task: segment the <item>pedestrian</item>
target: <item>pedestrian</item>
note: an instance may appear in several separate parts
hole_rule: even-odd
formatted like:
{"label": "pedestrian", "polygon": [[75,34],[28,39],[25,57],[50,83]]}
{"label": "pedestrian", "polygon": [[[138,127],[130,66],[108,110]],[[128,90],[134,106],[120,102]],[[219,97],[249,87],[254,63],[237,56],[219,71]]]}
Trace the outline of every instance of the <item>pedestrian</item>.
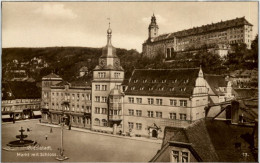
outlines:
{"label": "pedestrian", "polygon": [[52,130],[52,126],[50,129],[50,133],[54,132]]}
{"label": "pedestrian", "polygon": [[48,139],[48,135],[45,135],[45,139],[47,140]]}
{"label": "pedestrian", "polygon": [[71,123],[69,126],[69,130],[71,130]]}
{"label": "pedestrian", "polygon": [[39,119],[40,124],[41,123],[41,119]]}

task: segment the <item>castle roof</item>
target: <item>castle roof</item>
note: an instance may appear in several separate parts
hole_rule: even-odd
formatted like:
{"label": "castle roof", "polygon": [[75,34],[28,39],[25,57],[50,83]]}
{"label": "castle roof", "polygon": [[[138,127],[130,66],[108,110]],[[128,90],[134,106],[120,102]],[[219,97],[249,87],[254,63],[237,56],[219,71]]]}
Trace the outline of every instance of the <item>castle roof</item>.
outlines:
{"label": "castle roof", "polygon": [[245,17],[241,17],[241,18],[232,19],[232,20],[223,21],[215,23],[204,25],[199,27],[195,27],[188,29],[176,32],[165,34],[160,35],[154,38],[154,42],[170,39],[174,38],[175,37],[184,37],[192,35],[194,35],[211,32],[213,31],[226,29],[234,27],[236,27],[245,25],[254,26],[246,20]]}
{"label": "castle roof", "polygon": [[172,97],[170,96],[179,97],[189,97],[191,96],[193,92],[193,88],[195,87],[195,82],[198,76],[200,68],[187,68],[183,69],[135,69],[128,83],[126,81],[128,87],[126,91],[125,92],[126,95],[136,95],[151,96],[155,96]]}

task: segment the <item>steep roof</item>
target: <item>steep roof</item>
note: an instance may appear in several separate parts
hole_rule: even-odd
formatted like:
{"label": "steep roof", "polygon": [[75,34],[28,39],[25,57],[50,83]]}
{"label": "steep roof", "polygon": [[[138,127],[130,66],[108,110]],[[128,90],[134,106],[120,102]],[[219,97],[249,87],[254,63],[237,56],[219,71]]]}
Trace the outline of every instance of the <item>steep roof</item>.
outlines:
{"label": "steep roof", "polygon": [[223,94],[219,88],[220,87],[227,87],[227,83],[229,82],[226,81],[224,76],[220,75],[204,74],[204,77],[207,82],[214,93],[217,95]]}
{"label": "steep roof", "polygon": [[250,88],[251,89],[247,88],[240,88],[236,89],[233,89],[233,94],[234,94],[236,99],[242,99],[249,98],[247,99],[253,98],[257,98],[258,96],[258,89],[254,89]]}
{"label": "steep roof", "polygon": [[211,32],[213,31],[227,29],[227,28],[236,27],[244,25],[246,25],[253,26],[244,18],[246,17],[242,17],[240,18],[233,19],[231,20],[223,21],[216,23],[209,24],[198,27],[191,28],[189,29],[176,32],[172,33],[164,34],[158,36],[154,38],[154,42],[170,39],[171,39],[174,37],[183,37],[187,36],[194,35]]}
{"label": "steep roof", "polygon": [[11,92],[12,96],[11,98],[15,99],[34,99],[41,98],[41,89],[36,86],[36,82],[28,82],[14,81],[10,81],[4,84],[3,82],[2,91],[4,87],[3,95],[2,99],[4,100],[6,99],[10,99],[10,97],[5,96],[8,95],[7,92]]}
{"label": "steep roof", "polygon": [[[198,154],[201,158],[203,162],[240,162],[245,160],[241,157],[242,153],[248,153],[249,155],[246,161],[256,161],[254,158],[252,153],[249,147],[252,139],[247,136],[253,132],[253,127],[248,127],[228,124],[226,121],[220,121],[214,120],[214,121],[207,119],[208,120],[203,119],[196,122],[190,126],[186,128],[182,128],[168,127],[165,128],[165,136],[163,141],[163,145],[170,141],[180,142],[185,143],[190,143],[193,148]],[[235,146],[236,143],[241,143],[241,150],[237,149]]]}
{"label": "steep roof", "polygon": [[194,68],[190,69],[135,69],[129,81],[127,90],[125,92],[126,95],[135,95],[156,96],[166,96],[185,97],[189,97],[192,95],[195,84],[196,79],[198,76],[199,72],[199,68]]}
{"label": "steep roof", "polygon": [[62,78],[58,75],[53,73],[51,73],[48,75],[43,77],[43,79],[57,78]]}

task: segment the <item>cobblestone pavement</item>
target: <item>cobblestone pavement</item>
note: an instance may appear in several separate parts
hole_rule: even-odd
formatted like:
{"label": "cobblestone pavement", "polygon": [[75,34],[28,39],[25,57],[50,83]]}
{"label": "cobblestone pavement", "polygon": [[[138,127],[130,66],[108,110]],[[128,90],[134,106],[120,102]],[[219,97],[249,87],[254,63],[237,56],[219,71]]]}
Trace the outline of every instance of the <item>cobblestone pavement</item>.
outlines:
{"label": "cobblestone pavement", "polygon": [[[65,162],[147,162],[154,156],[161,146],[160,140],[141,140],[146,138],[125,137],[110,135],[102,133],[98,133],[90,131],[84,129],[72,128],[72,130],[64,130],[64,141],[65,155],[70,158]],[[25,130],[29,127],[32,131],[23,133],[28,135],[28,139],[37,141],[39,145],[44,148],[38,148],[25,151],[10,151],[2,150],[2,162],[56,162],[55,157],[58,153],[58,149],[60,146],[60,129],[57,125],[52,127],[40,124],[35,120],[30,120],[28,121],[21,121],[14,124],[10,123],[2,124],[2,148],[5,147],[8,142],[16,139],[15,136],[19,134],[19,130],[22,126]],[[52,128],[52,133],[50,133],[50,128]],[[46,134],[48,138],[46,141]]]}

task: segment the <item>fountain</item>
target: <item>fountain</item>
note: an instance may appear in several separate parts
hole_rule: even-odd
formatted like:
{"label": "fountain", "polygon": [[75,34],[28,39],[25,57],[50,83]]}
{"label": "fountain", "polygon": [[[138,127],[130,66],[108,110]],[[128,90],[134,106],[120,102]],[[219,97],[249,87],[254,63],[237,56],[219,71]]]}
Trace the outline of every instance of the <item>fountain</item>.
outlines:
{"label": "fountain", "polygon": [[20,135],[16,135],[16,138],[20,139],[18,140],[12,141],[7,144],[7,146],[12,147],[23,147],[34,146],[38,143],[37,142],[30,140],[23,140],[29,136],[23,134],[23,133],[25,130],[21,127],[20,131],[19,129]]}

